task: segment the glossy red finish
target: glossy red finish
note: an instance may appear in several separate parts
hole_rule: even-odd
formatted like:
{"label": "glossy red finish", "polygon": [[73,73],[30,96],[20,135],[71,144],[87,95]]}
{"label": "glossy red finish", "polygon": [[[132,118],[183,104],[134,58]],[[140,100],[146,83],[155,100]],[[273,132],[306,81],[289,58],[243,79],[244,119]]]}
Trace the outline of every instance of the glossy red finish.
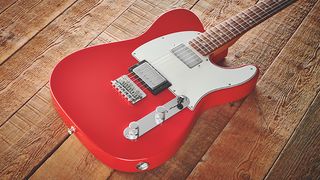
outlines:
{"label": "glossy red finish", "polygon": [[204,31],[202,24],[199,20],[192,12],[182,9],[178,9],[169,12],[161,16],[146,33],[137,38],[120,42],[105,44],[84,49],[70,55],[64,59],[55,67],[50,80],[51,92],[55,105],[67,126],[74,126],[76,130],[75,134],[84,145],[100,160],[112,168],[119,170],[131,172],[138,171],[135,166],[140,162],[149,162],[149,169],[155,168],[163,163],[173,155],[183,143],[199,114],[208,108],[218,104],[236,100],[245,96],[254,88],[257,76],[246,83],[240,86],[218,91],[210,94],[201,100],[194,112],[186,109],[171,118],[160,126],[158,126],[135,141],[130,141],[124,138],[123,131],[131,121],[137,120],[154,110],[158,106],[164,104],[175,97],[168,89],[155,96],[145,90],[147,97],[140,101],[134,105],[129,104],[111,85],[110,81],[128,73],[128,68],[138,62],[131,55],[132,51],[144,43],[160,36],[175,32],[190,30],[195,31]]}

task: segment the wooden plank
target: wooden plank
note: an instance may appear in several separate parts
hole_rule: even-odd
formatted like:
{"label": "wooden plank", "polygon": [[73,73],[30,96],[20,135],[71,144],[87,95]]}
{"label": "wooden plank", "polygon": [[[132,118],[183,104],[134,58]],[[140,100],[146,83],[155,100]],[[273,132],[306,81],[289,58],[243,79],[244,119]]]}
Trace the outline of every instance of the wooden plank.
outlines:
{"label": "wooden plank", "polygon": [[4,179],[22,179],[49,153],[56,145],[57,140],[63,141],[67,136],[65,132],[66,129],[54,108],[51,102],[49,87],[46,86],[36,95],[29,101],[27,105],[20,109],[11,119],[10,124],[7,123],[1,127],[0,133],[8,142],[8,146],[3,147],[1,141],[0,162],[0,177]]}
{"label": "wooden plank", "polygon": [[[1,29],[0,34],[0,65],[4,63],[8,57],[9,57],[16,51],[20,48],[49,23],[53,20],[73,4],[77,0],[57,0],[53,1],[49,0],[40,1],[28,0],[16,2],[2,13],[0,15],[0,25]],[[6,2],[9,3],[10,1]]]}
{"label": "wooden plank", "polygon": [[[212,120],[210,119],[208,119],[208,122]],[[190,154],[186,153],[184,154],[188,155]],[[293,24],[296,23],[295,20]],[[209,124],[211,123],[206,123]],[[208,133],[209,134],[212,132]],[[217,112],[219,112],[218,110]],[[217,120],[219,120],[218,118]],[[204,135],[203,137],[205,137]],[[290,24],[290,23],[289,22],[289,24]],[[222,112],[223,112],[223,111],[222,110]],[[49,118],[50,118],[50,117],[49,116]],[[200,157],[201,157],[201,156],[200,155]]]}
{"label": "wooden plank", "polygon": [[[316,2],[314,1],[300,1],[300,2],[282,12],[249,32],[244,36],[230,49],[228,57],[225,64],[233,66],[249,63],[257,64],[260,68],[262,74],[263,74],[284,46]],[[118,172],[114,172],[110,179],[155,179],[159,178],[178,179],[182,179],[188,176],[197,163],[215,139],[224,128],[240,105],[241,101],[227,105],[220,106],[210,110],[200,117],[185,143],[173,158],[157,169],[143,173],[135,174]],[[216,23],[238,12],[251,4],[237,6],[233,4],[226,6],[223,4],[217,5],[215,1],[207,2],[201,1],[197,3],[192,11],[198,14],[206,26],[213,26],[215,21]],[[116,38],[122,35],[115,31],[108,31],[103,39],[108,39],[107,35]],[[217,14],[217,18],[209,13]],[[223,11],[223,15],[217,12]],[[223,10],[216,8],[220,6]],[[234,7],[238,11],[233,11]],[[127,28],[131,27],[130,23]],[[263,40],[256,42],[258,39]],[[212,10],[217,9],[217,11]]]}
{"label": "wooden plank", "polygon": [[279,157],[269,173],[265,179],[320,179],[320,119],[320,94],[318,89],[318,94],[314,101],[309,108],[301,123],[298,127],[293,136],[288,143],[285,148],[281,153]]}
{"label": "wooden plank", "polygon": [[[118,1],[116,7],[113,1],[109,0],[104,1],[94,0],[86,1],[82,0],[76,2],[74,5],[49,25],[27,44],[11,57],[9,61],[0,67],[0,109],[4,110],[0,112],[0,126],[30,98],[34,94],[45,85],[49,78],[51,71],[55,64],[65,56],[78,49],[84,47],[94,39],[99,34],[118,16],[129,6],[133,0],[128,1],[124,0]],[[7,98],[9,97],[16,97],[14,98]]]}
{"label": "wooden plank", "polygon": [[[73,134],[71,137],[69,137],[67,142],[65,143],[55,152],[56,158],[50,158],[38,169],[37,173],[32,176],[31,179],[104,179],[110,175],[111,170],[105,166],[95,158],[77,139]],[[81,157],[75,159],[74,157]],[[67,171],[69,173],[63,173]]]}
{"label": "wooden plank", "polygon": [[[145,173],[137,174],[130,174],[118,172],[114,172],[111,179],[115,178],[116,179],[120,178],[124,179],[129,178],[136,178],[134,179],[147,178],[145,179],[152,178],[162,177],[171,178],[179,178],[186,177],[195,165],[199,160],[202,155],[211,143],[210,144],[208,140],[207,143],[198,143],[204,141],[202,140],[210,137],[210,142],[214,140],[212,137],[216,137],[223,128],[227,121],[219,121],[221,120],[221,114],[227,114],[222,119],[230,119],[233,113],[238,107],[240,103],[233,104],[219,107],[208,112],[198,121],[200,121],[196,126],[192,132],[189,138],[185,144],[174,158],[156,170]],[[103,42],[107,42],[116,40],[121,40],[121,38],[130,38],[130,33],[122,33],[126,31],[131,31],[138,28],[135,27],[133,28],[130,23],[126,22],[125,24],[128,30],[123,27],[121,31],[117,30],[114,26],[121,26],[122,17],[118,19],[120,20],[114,23],[118,25],[113,25],[104,32],[95,43],[96,44]],[[298,17],[296,21],[289,21],[288,26],[298,27],[304,16],[308,13],[306,12],[300,14],[296,14],[296,16],[301,16],[303,17]],[[279,46],[278,53],[286,42],[284,37],[283,41],[278,41],[274,46]],[[301,9],[300,5],[296,7],[287,12],[294,12]],[[288,19],[284,18],[280,20],[280,24],[287,24]],[[207,126],[208,133],[197,133],[203,131],[201,130]],[[295,29],[293,29],[290,34],[286,34],[287,40],[291,36]],[[280,34],[284,29],[279,27],[274,29],[279,31]],[[267,29],[267,27],[271,25],[267,24],[261,29]],[[60,158],[55,155],[57,154],[53,154],[51,158]],[[271,43],[275,39],[269,38],[272,36],[267,36],[270,40]],[[272,53],[270,59],[276,56],[275,53]],[[212,117],[220,117],[220,118],[215,118],[212,124]],[[135,17],[131,15],[133,14],[128,13],[128,17]],[[50,167],[48,163],[46,169],[50,169]],[[303,5],[308,5],[305,1]],[[126,11],[122,16],[126,16]],[[193,137],[193,136],[196,133],[197,137]],[[134,3],[133,7],[137,6]],[[312,6],[307,6],[311,9]],[[198,124],[203,125],[198,127]],[[259,35],[253,37],[257,38]],[[268,43],[267,47],[271,45]],[[190,162],[191,166],[188,166]],[[280,26],[278,24],[276,27]],[[142,31],[144,30],[142,27]],[[261,60],[265,60],[264,58]],[[132,30],[130,28],[131,26]]]}
{"label": "wooden plank", "polygon": [[255,92],[248,97],[228,124],[197,165],[188,178],[191,179],[200,179],[219,178],[228,179],[233,178],[238,179],[261,179],[265,176],[292,133],[300,121],[303,115],[319,90],[320,84],[320,53],[319,55],[320,21],[318,14],[320,7],[320,2],[318,1],[310,13],[265,74],[259,82]]}
{"label": "wooden plank", "polygon": [[[18,81],[11,85],[9,91],[3,90],[0,95],[0,104],[2,110],[8,110],[5,103],[15,102],[18,100],[21,105],[11,112],[18,111],[12,116],[3,122],[0,128],[0,141],[1,145],[0,158],[0,177],[11,179],[20,179],[33,172],[39,163],[47,158],[57,145],[67,138],[66,129],[52,105],[48,87],[42,88],[47,82],[52,68],[61,58],[72,51],[88,44],[123,12],[132,3],[125,0],[121,1],[117,1],[116,6],[110,1],[98,2],[100,1],[79,1],[76,3],[62,15],[34,38],[18,52],[10,59],[18,63],[20,67],[26,65],[31,61],[35,61],[23,75],[17,78]],[[26,99],[21,102],[21,95]],[[26,104],[21,108],[19,108],[24,102]],[[4,65],[0,68],[9,68]],[[25,59],[30,56],[32,59]],[[6,113],[1,110],[0,113]]]}
{"label": "wooden plank", "polygon": [[16,0],[4,0],[0,1],[0,13],[1,13],[11,6],[12,5],[18,1]]}
{"label": "wooden plank", "polygon": [[[94,158],[90,159],[90,165],[82,161],[88,157],[88,156],[93,157],[85,148],[84,146],[75,146],[69,145],[74,143],[74,138],[68,138],[65,142],[61,147],[64,150],[60,150],[60,148],[35,172],[31,178],[39,179],[40,178],[49,178],[63,179],[67,177],[80,176],[83,174],[79,174],[79,169],[86,169],[89,177],[90,174],[95,174],[96,169],[105,170],[103,171],[109,173],[100,173],[96,174],[98,179],[103,177],[107,177],[112,170],[103,165],[97,160]],[[132,12],[134,12],[136,7],[142,7],[147,8],[145,7],[150,5],[142,1],[137,1],[121,16],[113,23],[129,18]],[[95,44],[99,42],[106,41],[106,39],[101,38],[97,38],[91,45]],[[67,150],[70,151],[80,151],[77,154],[71,153],[67,156],[63,152]],[[164,4],[167,3],[169,7],[173,2],[171,0],[167,2],[163,1],[160,3]],[[57,164],[61,159],[66,159],[63,167],[60,162],[57,166]],[[87,166],[93,166],[97,168],[91,168],[87,169]],[[145,13],[149,13],[148,9],[145,9]],[[50,168],[50,173],[45,173],[49,170]],[[68,168],[63,168],[64,166],[68,166]],[[180,4],[182,2],[174,2]],[[108,37],[109,40],[113,38]],[[186,2],[181,4],[187,4]],[[130,11],[131,13],[125,13]],[[77,143],[80,144],[79,140]],[[151,5],[150,7],[155,7]],[[125,18],[122,17],[125,16]]]}

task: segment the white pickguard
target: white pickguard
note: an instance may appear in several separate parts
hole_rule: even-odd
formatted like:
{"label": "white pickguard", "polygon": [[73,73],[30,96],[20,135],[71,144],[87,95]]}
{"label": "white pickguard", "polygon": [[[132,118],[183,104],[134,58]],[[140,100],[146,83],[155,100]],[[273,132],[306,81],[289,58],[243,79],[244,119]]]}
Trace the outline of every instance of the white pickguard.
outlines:
{"label": "white pickguard", "polygon": [[[188,42],[197,36],[200,32],[188,31],[180,32],[170,34],[157,38],[142,45],[135,50],[132,54],[138,61],[146,60],[164,76],[173,85],[169,88],[176,96],[183,95],[188,97],[190,102],[189,109],[193,110],[199,101],[206,95],[211,92],[243,84],[253,78],[257,71],[256,67],[252,65],[245,66],[234,69],[221,67],[211,63],[208,56],[203,56],[195,51],[193,48],[188,45]],[[191,49],[204,61],[197,66],[190,68],[186,65],[171,52],[171,49],[181,44],[182,42]]]}

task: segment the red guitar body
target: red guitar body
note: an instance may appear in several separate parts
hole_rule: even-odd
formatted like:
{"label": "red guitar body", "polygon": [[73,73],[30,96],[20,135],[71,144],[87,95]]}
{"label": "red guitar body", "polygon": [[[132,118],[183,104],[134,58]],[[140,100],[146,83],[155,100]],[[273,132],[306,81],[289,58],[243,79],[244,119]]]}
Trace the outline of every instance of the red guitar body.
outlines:
{"label": "red guitar body", "polygon": [[[139,102],[133,105],[125,101],[121,95],[110,85],[110,81],[115,79],[124,74],[128,74],[128,68],[138,62],[131,54],[134,50],[143,44],[151,40],[164,35],[176,32],[185,31],[196,31],[203,32],[204,29],[200,21],[192,12],[182,9],[177,9],[164,14],[156,20],[152,26],[143,34],[136,38],[119,42],[105,44],[87,48],[74,53],[64,59],[55,67],[50,80],[51,92],[55,105],[62,117],[65,124],[69,127],[73,126],[76,129],[74,133],[77,137],[95,156],[98,159],[110,167],[119,170],[130,172],[139,171],[136,166],[141,162],[147,162],[149,166],[148,170],[153,169],[172,157],[185,140],[193,125],[200,114],[207,109],[217,105],[237,100],[245,96],[252,91],[257,81],[258,73],[251,79],[243,84],[213,92],[205,96],[197,105],[194,110],[185,109],[161,125],[155,128],[138,139],[133,142],[123,137],[123,131],[131,121],[139,119],[155,109],[158,106],[171,100],[176,97],[171,91],[167,89],[155,96],[146,90],[147,97]],[[212,62],[215,62],[227,54],[225,50],[219,54],[213,57]]]}

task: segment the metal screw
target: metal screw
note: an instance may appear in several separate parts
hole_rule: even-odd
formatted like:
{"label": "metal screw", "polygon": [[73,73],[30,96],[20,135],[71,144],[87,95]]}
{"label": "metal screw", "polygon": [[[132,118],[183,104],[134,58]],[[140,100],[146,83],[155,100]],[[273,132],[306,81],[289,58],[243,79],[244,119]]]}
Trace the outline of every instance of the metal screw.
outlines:
{"label": "metal screw", "polygon": [[72,135],[75,131],[75,127],[74,126],[70,126],[72,127],[68,128],[68,134]]}
{"label": "metal screw", "polygon": [[149,165],[147,162],[141,162],[137,164],[136,168],[139,170],[143,171],[148,169]]}

